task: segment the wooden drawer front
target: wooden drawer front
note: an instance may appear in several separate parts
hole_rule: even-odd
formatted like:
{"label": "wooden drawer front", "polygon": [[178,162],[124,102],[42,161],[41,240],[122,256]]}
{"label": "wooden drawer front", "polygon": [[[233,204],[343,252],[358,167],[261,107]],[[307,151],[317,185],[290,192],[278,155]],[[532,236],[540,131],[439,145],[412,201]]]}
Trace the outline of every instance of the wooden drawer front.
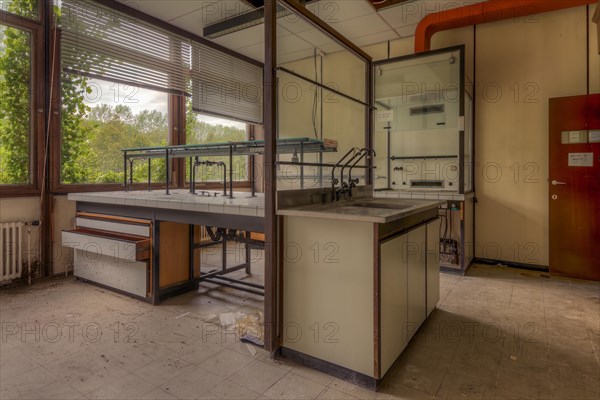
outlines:
{"label": "wooden drawer front", "polygon": [[84,251],[101,256],[105,256],[123,260],[138,261],[146,260],[150,258],[150,239],[144,237],[95,231],[82,228],[62,232],[62,245],[68,247]]}
{"label": "wooden drawer front", "polygon": [[150,237],[150,229],[149,225],[145,225],[129,223],[124,223],[111,221],[100,219],[77,217],[76,220],[76,226],[79,228],[85,228],[99,230],[144,237]]}
{"label": "wooden drawer front", "polygon": [[120,259],[88,252],[76,249],[74,257],[74,273],[77,277],[113,288],[142,297],[147,297],[148,274],[147,271],[147,263]]}

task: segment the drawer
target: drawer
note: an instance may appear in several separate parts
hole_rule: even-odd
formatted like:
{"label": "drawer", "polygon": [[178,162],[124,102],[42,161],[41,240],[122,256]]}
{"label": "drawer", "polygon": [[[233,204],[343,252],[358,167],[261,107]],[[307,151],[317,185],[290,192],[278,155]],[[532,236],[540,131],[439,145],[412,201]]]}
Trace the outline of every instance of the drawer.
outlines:
{"label": "drawer", "polygon": [[62,245],[68,247],[84,251],[91,254],[96,254],[100,256],[112,257],[117,259],[135,261],[142,261],[150,258],[150,251],[151,243],[149,238],[139,236],[99,231],[86,228],[80,228],[62,232]]}
{"label": "drawer", "polygon": [[132,261],[114,258],[109,256],[103,256],[76,249],[74,252],[74,275],[79,278],[96,283],[141,297],[147,297],[148,281],[148,266],[147,262]]}
{"label": "drawer", "polygon": [[79,212],[76,216],[76,227],[81,228],[86,228],[130,235],[146,237],[151,237],[151,221],[147,220],[123,217],[119,217],[110,215]]}
{"label": "drawer", "polygon": [[104,220],[87,218],[77,217],[76,220],[76,226],[79,228],[85,228],[105,231],[129,235],[139,236],[148,238],[150,235],[150,229],[148,225],[143,225],[124,223],[115,222]]}

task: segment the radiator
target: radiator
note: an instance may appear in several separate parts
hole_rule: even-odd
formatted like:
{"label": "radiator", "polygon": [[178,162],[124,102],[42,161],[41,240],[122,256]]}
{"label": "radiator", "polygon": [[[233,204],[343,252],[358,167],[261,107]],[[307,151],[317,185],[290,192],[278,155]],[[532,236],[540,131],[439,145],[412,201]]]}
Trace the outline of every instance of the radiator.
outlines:
{"label": "radiator", "polygon": [[24,223],[20,222],[10,222],[6,223],[0,223],[0,282],[7,281],[21,277],[22,269],[23,239],[23,233]]}

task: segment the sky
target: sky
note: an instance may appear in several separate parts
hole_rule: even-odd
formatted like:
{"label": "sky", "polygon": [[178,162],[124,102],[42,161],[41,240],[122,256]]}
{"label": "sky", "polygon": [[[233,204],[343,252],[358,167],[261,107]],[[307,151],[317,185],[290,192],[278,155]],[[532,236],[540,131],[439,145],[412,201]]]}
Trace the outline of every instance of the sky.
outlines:
{"label": "sky", "polygon": [[[93,108],[96,105],[105,104],[115,106],[120,104],[129,106],[135,115],[142,111],[148,109],[154,109],[166,114],[168,109],[168,96],[166,93],[145,89],[94,79],[89,79],[88,84],[91,89],[91,93],[85,95],[86,104]],[[246,129],[246,124],[239,122],[205,115],[197,114],[197,120],[213,125],[218,125],[231,126],[240,129]]]}

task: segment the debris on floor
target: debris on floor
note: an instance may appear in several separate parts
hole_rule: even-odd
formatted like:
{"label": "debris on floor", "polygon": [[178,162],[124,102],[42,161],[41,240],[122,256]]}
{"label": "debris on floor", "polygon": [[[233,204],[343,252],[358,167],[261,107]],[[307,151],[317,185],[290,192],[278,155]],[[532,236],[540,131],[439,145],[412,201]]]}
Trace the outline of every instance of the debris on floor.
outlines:
{"label": "debris on floor", "polygon": [[236,320],[236,327],[237,333],[241,340],[245,342],[254,344],[261,347],[264,346],[263,312],[259,311],[255,311]]}

